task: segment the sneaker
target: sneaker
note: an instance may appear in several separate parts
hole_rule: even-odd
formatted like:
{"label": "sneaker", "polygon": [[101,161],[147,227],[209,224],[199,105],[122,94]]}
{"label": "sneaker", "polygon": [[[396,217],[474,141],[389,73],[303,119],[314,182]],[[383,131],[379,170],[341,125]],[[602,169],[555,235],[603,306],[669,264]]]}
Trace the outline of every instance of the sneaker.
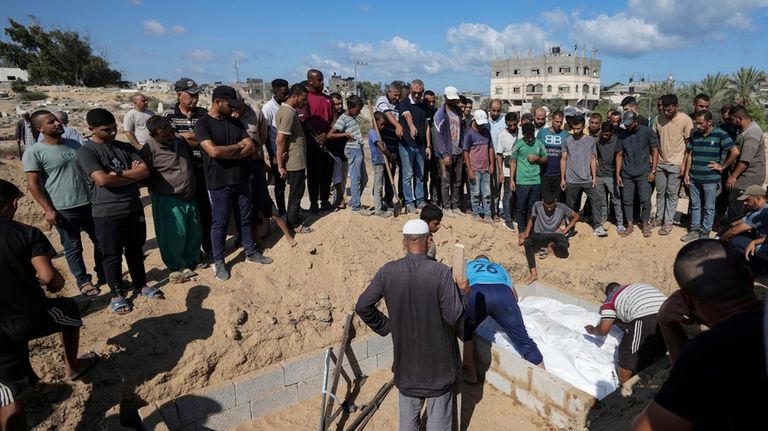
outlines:
{"label": "sneaker", "polygon": [[356,214],[365,216],[369,216],[373,215],[373,211],[372,211],[369,209],[367,209],[362,207],[358,209],[353,209],[351,210],[353,214]]}
{"label": "sneaker", "polygon": [[246,261],[252,263],[267,264],[271,264],[273,261],[273,259],[269,257],[263,255],[263,254],[257,252],[253,254],[246,257]]}
{"label": "sneaker", "polygon": [[418,210],[422,209],[426,206],[426,202],[422,201],[423,202],[419,202],[415,205]]}
{"label": "sneaker", "polygon": [[619,235],[625,235],[627,230],[625,226],[623,225],[619,225],[616,230]]}
{"label": "sneaker", "polygon": [[504,226],[505,224],[506,229],[512,232],[514,232],[516,229],[513,221],[505,221]]}
{"label": "sneaker", "polygon": [[186,281],[182,273],[183,272],[175,271],[169,274],[168,280],[169,284],[180,284]]}
{"label": "sneaker", "polygon": [[710,236],[710,232],[700,232],[699,239],[708,239]]}
{"label": "sneaker", "polygon": [[598,226],[594,229],[593,233],[595,236],[602,237],[606,237],[609,235],[608,234],[602,226]]}
{"label": "sneaker", "polygon": [[699,238],[701,234],[698,230],[691,230],[682,237],[681,240],[683,242],[689,242],[694,240],[699,239]]}
{"label": "sneaker", "polygon": [[388,218],[392,216],[392,215],[390,212],[381,210],[375,212],[374,215],[383,218]]}
{"label": "sneaker", "polygon": [[198,275],[196,272],[188,268],[185,268],[181,273],[185,280],[186,281],[193,279]]}
{"label": "sneaker", "polygon": [[673,228],[673,225],[671,224],[663,224],[661,228],[658,233],[660,235],[668,235],[672,232]]}
{"label": "sneaker", "polygon": [[321,211],[316,203],[312,203],[309,208],[309,212],[312,214],[317,214]]}
{"label": "sneaker", "polygon": [[406,207],[408,213],[415,214],[417,213],[417,209],[415,205],[413,204],[407,204]]}
{"label": "sneaker", "polygon": [[212,266],[213,271],[215,278],[222,281],[226,281],[230,278],[230,274],[223,262],[221,263],[215,262]]}

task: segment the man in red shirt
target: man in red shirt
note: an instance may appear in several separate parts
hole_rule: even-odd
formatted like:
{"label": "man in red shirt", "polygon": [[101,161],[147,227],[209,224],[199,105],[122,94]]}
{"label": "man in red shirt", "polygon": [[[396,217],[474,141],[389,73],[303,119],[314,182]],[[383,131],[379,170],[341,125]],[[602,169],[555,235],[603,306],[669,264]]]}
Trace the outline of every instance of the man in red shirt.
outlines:
{"label": "man in red shirt", "polygon": [[330,195],[330,190],[333,168],[333,160],[327,152],[326,148],[327,134],[336,120],[336,116],[332,99],[323,93],[324,85],[324,77],[321,71],[311,68],[307,73],[308,99],[304,109],[298,111],[307,139],[307,183],[310,202],[310,212],[316,213],[321,210],[326,211],[331,210]]}

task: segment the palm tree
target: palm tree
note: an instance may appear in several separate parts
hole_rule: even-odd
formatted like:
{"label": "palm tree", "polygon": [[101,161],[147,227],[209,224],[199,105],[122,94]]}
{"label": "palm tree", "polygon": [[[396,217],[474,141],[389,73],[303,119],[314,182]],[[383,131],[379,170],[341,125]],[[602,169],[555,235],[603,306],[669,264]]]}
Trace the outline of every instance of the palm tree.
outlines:
{"label": "palm tree", "polygon": [[738,102],[745,105],[751,103],[753,95],[759,91],[759,86],[767,80],[765,72],[761,71],[754,67],[741,67],[738,71],[733,74],[731,78],[731,82],[734,88],[735,94]]}
{"label": "palm tree", "polygon": [[730,78],[726,75],[718,72],[718,73],[714,75],[708,73],[698,86],[697,90],[707,94],[710,98],[713,106],[720,106],[725,102],[731,100],[733,93],[733,89]]}
{"label": "palm tree", "polygon": [[638,100],[638,105],[640,113],[649,117],[650,117],[656,114],[656,107],[657,101],[661,96],[674,93],[674,85],[673,81],[668,80],[651,84],[645,94],[641,95]]}

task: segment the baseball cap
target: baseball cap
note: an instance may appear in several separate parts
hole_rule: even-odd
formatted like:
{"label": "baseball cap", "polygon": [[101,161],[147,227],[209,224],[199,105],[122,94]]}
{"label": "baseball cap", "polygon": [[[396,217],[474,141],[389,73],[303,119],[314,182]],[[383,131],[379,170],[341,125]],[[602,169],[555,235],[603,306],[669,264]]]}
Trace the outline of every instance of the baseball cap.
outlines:
{"label": "baseball cap", "polygon": [[637,115],[635,112],[631,111],[625,111],[622,115],[622,124],[626,127],[630,126],[631,124],[637,120]]}
{"label": "baseball cap", "polygon": [[766,192],[761,185],[754,184],[749,186],[738,196],[737,200],[743,201],[752,196],[765,196]]}
{"label": "baseball cap", "polygon": [[403,229],[403,235],[424,235],[429,233],[429,228],[428,224],[424,221],[420,219],[413,219],[415,220],[410,220],[404,224]]}
{"label": "baseball cap", "polygon": [[575,116],[579,113],[578,112],[576,108],[571,106],[567,106],[564,110],[564,116],[567,117]]}
{"label": "baseball cap", "polygon": [[221,99],[226,101],[234,108],[239,108],[242,104],[242,100],[238,100],[237,93],[233,87],[224,85],[214,88],[212,96],[212,100]]}
{"label": "baseball cap", "polygon": [[452,86],[447,86],[444,91],[445,98],[449,100],[459,100],[460,98],[457,88],[456,88]]}
{"label": "baseball cap", "polygon": [[195,81],[190,78],[184,77],[175,82],[174,87],[175,92],[186,92],[192,94],[197,94],[200,90]]}
{"label": "baseball cap", "polygon": [[473,116],[474,121],[479,125],[484,125],[488,123],[488,117],[485,111],[484,111],[480,109],[474,111]]}

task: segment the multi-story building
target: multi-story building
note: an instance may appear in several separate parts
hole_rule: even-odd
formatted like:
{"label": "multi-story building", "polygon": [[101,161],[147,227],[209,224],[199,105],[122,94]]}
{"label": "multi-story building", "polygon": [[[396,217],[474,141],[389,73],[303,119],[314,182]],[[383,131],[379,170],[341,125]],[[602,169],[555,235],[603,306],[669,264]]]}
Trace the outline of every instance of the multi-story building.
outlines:
{"label": "multi-story building", "polygon": [[530,56],[493,61],[491,65],[490,88],[491,97],[501,99],[507,104],[521,106],[538,98],[544,99],[561,98],[569,105],[590,109],[597,105],[600,99],[600,85],[601,61],[593,57],[564,52],[558,47],[551,47],[549,52],[542,56]]}

